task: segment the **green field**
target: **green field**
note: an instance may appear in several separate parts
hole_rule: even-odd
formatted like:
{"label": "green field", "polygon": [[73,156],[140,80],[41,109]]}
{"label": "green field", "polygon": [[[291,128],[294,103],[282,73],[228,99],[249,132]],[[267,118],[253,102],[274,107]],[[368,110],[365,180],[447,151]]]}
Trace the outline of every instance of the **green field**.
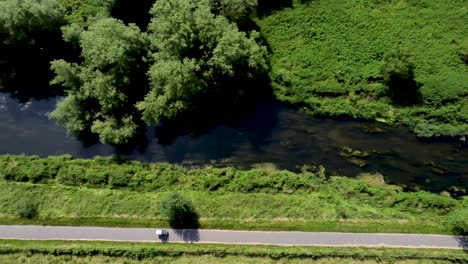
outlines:
{"label": "green field", "polygon": [[[420,136],[457,135],[468,135],[468,69],[466,62],[468,51],[468,11],[466,1],[430,0],[426,1],[418,0],[362,0],[358,1],[342,0],[296,1],[293,8],[286,8],[260,20],[261,31],[272,51],[272,67],[271,76],[276,96],[281,101],[303,106],[306,111],[315,115],[336,117],[341,116],[360,118],[376,119],[383,122],[407,125]],[[392,104],[386,95],[385,87],[382,83],[381,67],[384,57],[399,51],[409,54],[414,62],[416,81],[423,85],[420,89],[421,99],[414,105],[405,107]]]}
{"label": "green field", "polygon": [[438,263],[462,263],[467,260],[467,254],[460,250],[408,249],[362,248],[297,247],[255,246],[228,245],[172,244],[137,243],[97,242],[31,241],[24,241],[2,240],[0,244],[0,262],[5,263],[148,263],[293,263]]}
{"label": "green field", "polygon": [[[310,172],[296,173],[263,169],[256,169],[247,171],[230,168],[218,169],[212,168],[186,169],[177,165],[151,164],[108,158],[74,159],[69,156],[42,158],[31,156],[1,156],[0,161],[0,188],[2,192],[0,199],[0,222],[9,223],[68,225],[143,226],[168,226],[161,214],[159,205],[162,199],[174,191],[179,191],[192,200],[199,214],[202,228],[250,229],[265,230],[341,231],[358,232],[451,233],[450,222],[454,217],[462,218],[468,211],[468,199],[455,199],[446,194],[442,195],[425,192],[403,192],[399,187],[385,184],[371,176],[357,179],[342,177],[332,177],[328,179]],[[38,214],[33,220],[18,218],[18,206],[27,201],[36,205]],[[99,178],[103,181],[92,181]]]}

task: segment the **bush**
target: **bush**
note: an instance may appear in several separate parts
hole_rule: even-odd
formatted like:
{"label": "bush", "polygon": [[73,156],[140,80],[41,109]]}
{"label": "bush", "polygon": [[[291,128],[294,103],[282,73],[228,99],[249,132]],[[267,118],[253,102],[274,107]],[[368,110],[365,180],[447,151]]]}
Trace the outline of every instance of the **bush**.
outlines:
{"label": "bush", "polygon": [[71,166],[66,166],[58,173],[57,178],[57,180],[59,183],[71,185],[79,185],[85,182],[86,181],[85,176],[86,178],[85,169],[83,168]]}
{"label": "bush", "polygon": [[18,202],[16,210],[17,214],[22,218],[32,219],[33,218],[38,215],[37,205],[33,202],[33,198],[31,197],[26,197],[24,198]]}
{"label": "bush", "polygon": [[107,186],[115,188],[129,188],[133,190],[144,190],[148,191],[182,189],[186,190],[231,191],[246,193],[252,192],[289,193],[300,191],[311,191],[314,186],[320,183],[321,179],[312,173],[294,173],[286,171],[271,171],[259,169],[247,170],[239,170],[232,168],[196,168],[188,170],[182,166],[164,163],[154,163],[150,164],[112,158],[97,157],[93,159],[73,159],[69,156],[53,156],[46,158],[40,158],[36,156],[20,156],[0,155],[0,175],[7,181],[44,183],[53,178],[59,183],[67,185],[89,185],[98,187]]}
{"label": "bush", "polygon": [[462,235],[464,236],[468,235],[468,211],[466,210],[460,210],[462,211],[456,212],[450,217],[449,222],[450,225],[452,230],[455,235]]}
{"label": "bush", "polygon": [[409,55],[399,51],[386,57],[381,68],[384,82],[388,88],[388,94],[392,99],[394,103],[401,105],[410,105],[418,102],[419,96],[418,89],[419,91],[420,85],[415,80],[414,68],[416,68]]}
{"label": "bush", "polygon": [[88,183],[92,184],[93,185],[105,185],[108,183],[109,173],[101,171],[88,171],[85,176]]}
{"label": "bush", "polygon": [[112,174],[109,180],[109,184],[114,187],[125,187],[128,185],[130,177],[131,176],[124,171],[116,169]]}
{"label": "bush", "polygon": [[199,217],[191,201],[178,193],[172,193],[165,198],[165,199],[161,201],[160,208],[163,215],[168,218],[169,224],[172,228],[181,229],[194,229],[199,227],[198,217]]}

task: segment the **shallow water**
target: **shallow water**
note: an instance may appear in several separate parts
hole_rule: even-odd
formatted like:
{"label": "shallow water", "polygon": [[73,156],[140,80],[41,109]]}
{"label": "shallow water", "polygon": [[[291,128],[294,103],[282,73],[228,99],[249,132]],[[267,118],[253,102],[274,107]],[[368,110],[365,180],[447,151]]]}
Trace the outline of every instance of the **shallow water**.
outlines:
{"label": "shallow water", "polygon": [[[169,129],[149,127],[147,134],[148,140],[147,145],[122,155],[136,160],[178,163],[190,166],[233,166],[245,168],[255,166],[274,166],[281,169],[296,170],[302,165],[321,164],[326,168],[329,175],[340,175],[353,176],[365,172],[377,172],[383,174],[387,182],[438,192],[453,186],[466,188],[468,184],[468,144],[459,140],[419,140],[407,128],[397,128],[374,122],[345,120],[317,119],[295,110],[275,105],[260,105],[253,115],[234,125],[218,124],[197,135],[186,134],[177,136]],[[41,100],[33,100],[25,104],[18,103],[7,94],[0,92],[0,154],[32,154],[42,156],[67,154],[85,158],[98,155],[105,156],[121,153],[109,145],[84,143],[66,135],[65,129],[48,120],[47,115],[55,106],[57,99]],[[368,152],[368,156],[348,154],[355,150]],[[351,148],[343,151],[344,146]]]}

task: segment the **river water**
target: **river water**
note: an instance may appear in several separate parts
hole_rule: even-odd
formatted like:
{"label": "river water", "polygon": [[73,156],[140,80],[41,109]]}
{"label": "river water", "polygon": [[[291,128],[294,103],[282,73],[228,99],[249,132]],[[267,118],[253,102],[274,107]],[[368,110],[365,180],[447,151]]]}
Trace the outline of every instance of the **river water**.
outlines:
{"label": "river water", "polygon": [[328,175],[341,175],[352,176],[366,172],[383,174],[387,182],[435,192],[439,192],[453,186],[468,188],[468,144],[459,140],[436,139],[428,140],[417,139],[407,128],[397,128],[374,122],[350,120],[317,119],[293,109],[272,105],[259,105],[253,115],[235,124],[218,124],[197,133],[173,134],[163,127],[152,127],[147,129],[147,144],[123,154],[109,145],[98,143],[93,144],[85,143],[67,135],[65,129],[47,118],[48,113],[53,110],[58,99],[32,100],[26,103],[20,103],[5,93],[0,93],[0,154],[23,154],[44,156],[68,154],[83,158],[120,154],[129,158],[144,161],[177,163],[189,166],[234,166],[244,168],[259,166],[274,166],[280,169],[296,170],[303,165],[319,164],[325,166]]}

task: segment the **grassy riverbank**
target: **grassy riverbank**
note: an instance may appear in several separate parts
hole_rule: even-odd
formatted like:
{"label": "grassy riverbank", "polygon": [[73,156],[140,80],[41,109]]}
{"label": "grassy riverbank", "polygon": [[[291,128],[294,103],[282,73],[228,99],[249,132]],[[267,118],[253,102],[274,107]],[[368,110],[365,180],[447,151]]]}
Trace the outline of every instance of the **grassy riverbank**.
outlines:
{"label": "grassy riverbank", "polygon": [[[361,1],[329,0],[311,1],[294,0],[294,7],[284,9],[264,18],[259,21],[262,32],[272,51],[272,68],[271,75],[274,86],[274,92],[280,101],[301,105],[310,113],[315,115],[336,117],[341,116],[375,119],[388,123],[403,124],[408,126],[420,136],[425,137],[443,135],[468,135],[468,72],[467,61],[468,47],[467,10],[465,1],[416,0],[384,1],[365,0]],[[401,50],[410,55],[415,65],[415,80],[421,84],[419,101],[410,106],[399,106],[391,103],[386,93],[381,68],[385,56]]]}
{"label": "grassy riverbank", "polygon": [[[0,156],[0,191],[0,222],[10,224],[19,223],[30,224],[127,226],[166,226],[159,207],[160,201],[173,191],[179,191],[192,200],[199,214],[202,228],[248,229],[257,230],[282,230],[372,232],[429,233],[450,233],[450,219],[468,211],[468,199],[453,199],[447,195],[432,194],[423,191],[415,192],[404,192],[396,186],[387,185],[378,179],[337,177],[326,178],[319,172],[314,173],[305,171],[301,173],[259,169],[247,171],[230,168],[218,169],[211,168],[187,169],[175,165],[161,164],[151,164],[107,158],[99,158],[86,160],[74,159],[69,156],[42,158],[31,156]],[[35,219],[27,220],[18,218],[18,207],[26,201],[35,205],[38,213]]]}
{"label": "grassy riverbank", "polygon": [[418,263],[429,262],[446,263],[463,262],[468,260],[467,254],[461,250],[421,249],[346,248],[314,247],[293,247],[222,245],[174,244],[135,243],[99,242],[28,241],[0,240],[0,262],[5,263],[17,262],[26,263],[122,263],[256,263],[345,263],[349,262],[356,263]]}
{"label": "grassy riverbank", "polygon": [[[324,200],[320,193],[308,195],[216,193],[187,191],[183,193],[191,199],[200,215],[201,228],[220,229],[263,230],[337,231],[348,232],[424,233],[451,233],[443,215],[432,212],[411,213],[389,208],[380,208],[361,202],[331,201]],[[139,192],[123,190],[98,189],[82,187],[65,187],[67,186],[0,182],[1,193],[0,202],[0,223],[5,224],[81,225],[88,226],[168,227],[167,222],[161,216],[158,203],[170,192]],[[26,195],[31,195],[38,204],[39,215],[32,220],[19,218],[16,212],[17,204]]]}

